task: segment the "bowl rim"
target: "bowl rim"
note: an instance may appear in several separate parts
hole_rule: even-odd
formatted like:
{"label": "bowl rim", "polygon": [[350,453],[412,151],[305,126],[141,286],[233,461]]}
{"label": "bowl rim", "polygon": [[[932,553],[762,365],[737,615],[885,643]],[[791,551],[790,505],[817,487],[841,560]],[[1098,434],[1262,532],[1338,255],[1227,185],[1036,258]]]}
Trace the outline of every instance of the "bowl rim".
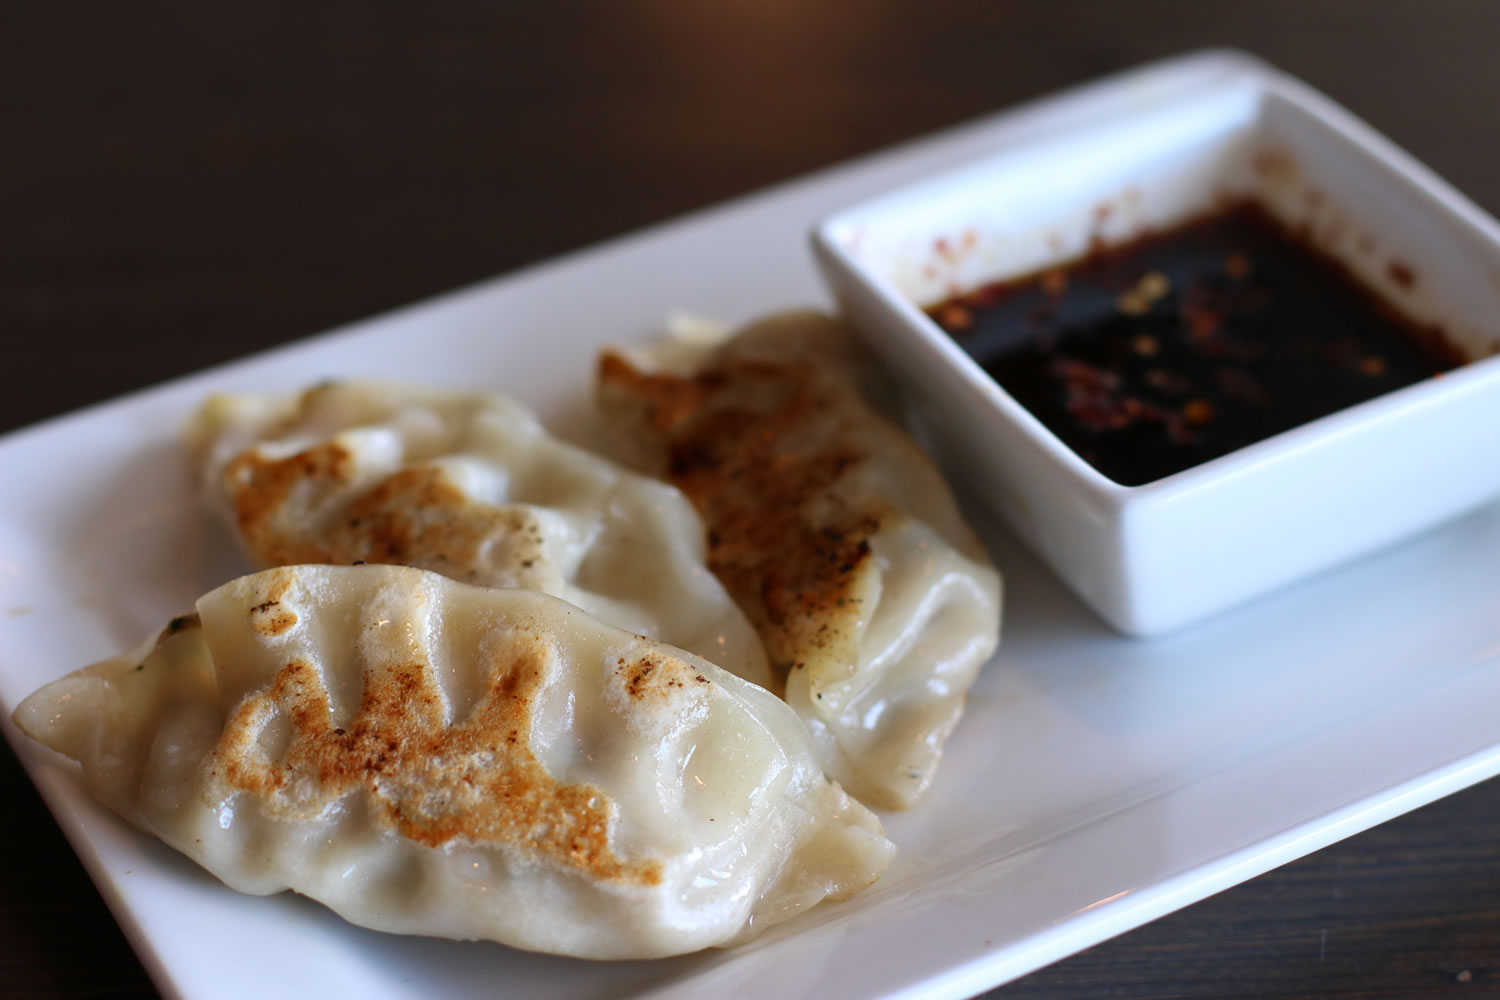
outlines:
{"label": "bowl rim", "polygon": [[[1012,144],[961,164],[888,189],[818,220],[808,234],[814,253],[855,282],[877,305],[896,316],[906,339],[914,339],[963,381],[965,389],[981,398],[987,408],[1038,447],[1041,458],[1092,506],[1122,514],[1125,508],[1173,502],[1204,487],[1248,474],[1259,468],[1374,425],[1396,421],[1451,395],[1458,395],[1500,379],[1500,354],[1474,358],[1450,371],[1343,408],[1164,477],[1133,486],[1115,482],[1079,455],[1004,389],[909,297],[853,256],[836,234],[860,220],[879,216],[888,204],[951,181],[971,186],[987,171],[1026,153],[1027,146]],[[1205,52],[1205,60],[1229,71],[1214,82],[1217,87],[1250,86],[1259,100],[1278,98],[1293,106],[1334,141],[1352,145],[1406,185],[1425,212],[1439,212],[1473,233],[1500,258],[1500,222],[1424,164],[1329,97],[1250,54],[1231,49]],[[1056,135],[1084,135],[1094,124],[1075,121]],[[1113,79],[1105,79],[1093,87],[1109,87]]]}

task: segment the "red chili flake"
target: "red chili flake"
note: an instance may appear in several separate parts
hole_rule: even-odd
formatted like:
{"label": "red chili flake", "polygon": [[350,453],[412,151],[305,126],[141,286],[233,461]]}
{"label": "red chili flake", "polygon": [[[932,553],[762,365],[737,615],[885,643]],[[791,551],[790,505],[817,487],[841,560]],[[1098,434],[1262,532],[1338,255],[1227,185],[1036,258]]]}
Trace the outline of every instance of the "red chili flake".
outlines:
{"label": "red chili flake", "polygon": [[1067,286],[1067,273],[1061,269],[1052,269],[1043,274],[1040,281],[1041,289],[1050,296],[1059,296],[1063,294]]}
{"label": "red chili flake", "polygon": [[1182,444],[1192,443],[1196,437],[1188,428],[1182,417],[1176,414],[1172,414],[1163,421],[1169,438],[1173,443]]}
{"label": "red chili flake", "polygon": [[1107,403],[1093,400],[1070,403],[1068,410],[1078,424],[1086,429],[1097,431],[1113,429],[1114,410]]}
{"label": "red chili flake", "polygon": [[1178,395],[1184,394],[1192,388],[1191,384],[1187,379],[1161,369],[1148,369],[1144,375],[1145,381],[1154,388],[1167,393]]}
{"label": "red chili flake", "polygon": [[1187,327],[1188,335],[1195,340],[1205,340],[1214,336],[1220,328],[1222,317],[1214,310],[1199,305],[1185,304],[1182,309],[1182,315]]}
{"label": "red chili flake", "polygon": [[940,324],[950,331],[963,330],[969,329],[974,324],[974,316],[967,308],[955,302],[951,302],[942,308],[938,317]]}
{"label": "red chili flake", "polygon": [[1224,395],[1231,399],[1259,406],[1269,406],[1272,402],[1270,395],[1250,373],[1242,369],[1226,366],[1221,366],[1214,369],[1215,379]]}
{"label": "red chili flake", "polygon": [[1387,370],[1387,364],[1384,358],[1377,356],[1368,356],[1361,359],[1358,363],[1358,369],[1361,374],[1371,377],[1378,377],[1384,375]]}
{"label": "red chili flake", "polygon": [[1179,419],[1175,413],[1142,400],[1140,407],[1141,418],[1154,420],[1166,424]]}
{"label": "red chili flake", "polygon": [[1416,276],[1411,267],[1402,261],[1393,260],[1388,263],[1387,274],[1396,284],[1404,290],[1408,290],[1415,286]]}
{"label": "red chili flake", "polygon": [[945,237],[938,237],[934,240],[933,248],[938,257],[950,264],[957,263],[963,255],[959,246],[956,242]]}
{"label": "red chili flake", "polygon": [[1156,338],[1147,334],[1141,334],[1134,337],[1132,341],[1132,348],[1136,354],[1146,357],[1155,356],[1159,351],[1160,345]]}
{"label": "red chili flake", "polygon": [[1230,277],[1239,280],[1245,278],[1250,272],[1250,260],[1244,253],[1232,253],[1225,259],[1225,270]]}
{"label": "red chili flake", "polygon": [[1183,417],[1191,425],[1201,425],[1207,423],[1213,419],[1215,415],[1214,407],[1208,400],[1196,399],[1187,403],[1183,409]]}
{"label": "red chili flake", "polygon": [[1111,391],[1119,387],[1120,375],[1116,373],[1082,362],[1066,358],[1057,358],[1052,361],[1051,366],[1053,374],[1062,378],[1073,384],[1099,391]]}

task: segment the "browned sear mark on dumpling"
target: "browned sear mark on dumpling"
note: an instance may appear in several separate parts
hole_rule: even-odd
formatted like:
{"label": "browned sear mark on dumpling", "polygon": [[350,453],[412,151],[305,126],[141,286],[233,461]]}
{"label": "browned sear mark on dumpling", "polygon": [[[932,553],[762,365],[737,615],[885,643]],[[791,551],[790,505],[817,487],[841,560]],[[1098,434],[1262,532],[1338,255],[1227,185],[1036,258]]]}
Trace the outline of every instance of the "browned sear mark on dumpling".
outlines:
{"label": "browned sear mark on dumpling", "polygon": [[273,599],[251,608],[250,615],[253,628],[261,634],[274,637],[285,633],[298,624],[299,618],[297,614],[278,600]]}
{"label": "browned sear mark on dumpling", "polygon": [[239,526],[253,556],[265,565],[388,563],[428,569],[468,583],[547,590],[556,586],[556,571],[545,560],[541,527],[535,516],[523,508],[475,502],[435,466],[414,466],[391,473],[334,510],[334,502],[353,484],[352,459],[338,444],[326,444],[274,462],[248,452],[229,465],[224,482],[235,505]]}
{"label": "browned sear mark on dumpling", "polygon": [[253,449],[238,456],[225,467],[223,480],[233,503],[236,521],[249,550],[270,565],[284,565],[283,561],[269,557],[278,550],[278,537],[289,514],[304,516],[316,507],[320,500],[349,485],[354,479],[354,461],[350,451],[336,443],[326,443],[281,459],[267,459]]}
{"label": "browned sear mark on dumpling", "polygon": [[646,885],[661,884],[659,861],[621,859],[608,839],[615,805],[592,785],[558,783],[530,749],[532,712],[555,649],[544,638],[515,631],[489,647],[487,690],[466,719],[447,724],[442,694],[430,662],[405,662],[398,653],[366,663],[361,704],[346,729],[334,725],[329,694],[316,668],[294,659],[279,671],[274,684],[247,697],[230,719],[213,755],[214,774],[222,786],[256,796],[267,814],[288,818],[318,815],[348,793],[362,789],[372,815],[383,825],[416,842],[439,848],[452,842],[511,845],[603,880]]}
{"label": "browned sear mark on dumpling", "polygon": [[680,659],[662,651],[656,651],[628,661],[622,657],[617,660],[617,671],[623,681],[627,694],[634,699],[644,701],[650,698],[670,698],[674,689],[683,689],[694,683],[707,684],[708,679]]}
{"label": "browned sear mark on dumpling", "polygon": [[259,633],[268,637],[275,637],[286,633],[298,624],[299,618],[295,611],[281,601],[292,591],[295,575],[286,569],[279,569],[268,574],[263,601],[248,610],[252,628]]}
{"label": "browned sear mark on dumpling", "polygon": [[619,354],[606,353],[601,357],[600,389],[616,412],[624,412],[656,447],[657,469],[692,500],[708,531],[708,564],[760,631],[772,660],[784,670],[800,668],[813,658],[833,657],[852,662],[853,630],[870,583],[872,537],[882,528],[883,509],[840,487],[867,457],[842,433],[840,404],[810,362],[730,359],[687,376],[641,373]]}

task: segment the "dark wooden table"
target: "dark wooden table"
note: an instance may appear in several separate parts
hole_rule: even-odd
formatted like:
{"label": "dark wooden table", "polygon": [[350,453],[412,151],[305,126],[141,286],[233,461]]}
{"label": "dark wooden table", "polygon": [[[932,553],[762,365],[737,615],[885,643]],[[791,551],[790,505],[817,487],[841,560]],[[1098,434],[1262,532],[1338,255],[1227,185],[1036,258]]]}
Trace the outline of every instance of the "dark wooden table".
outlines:
{"label": "dark wooden table", "polygon": [[[1146,59],[1213,44],[1254,50],[1340,99],[1493,211],[1500,209],[1500,3],[1141,0],[1137,2],[682,2],[403,5],[331,0],[315,4],[107,4],[57,0],[0,5],[0,430],[6,430],[547,257]],[[1490,781],[1023,979],[1003,993],[1011,998],[1500,995],[1500,784]],[[0,849],[0,996],[152,995],[153,988],[9,751],[0,751],[0,800],[8,804]]]}

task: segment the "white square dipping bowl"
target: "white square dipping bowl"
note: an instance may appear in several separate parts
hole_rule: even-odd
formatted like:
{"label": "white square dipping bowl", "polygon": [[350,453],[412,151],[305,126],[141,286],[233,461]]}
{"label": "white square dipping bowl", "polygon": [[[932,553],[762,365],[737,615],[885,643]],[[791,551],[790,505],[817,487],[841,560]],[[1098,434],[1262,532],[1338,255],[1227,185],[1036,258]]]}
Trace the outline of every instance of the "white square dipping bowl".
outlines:
{"label": "white square dipping bowl", "polygon": [[[1144,636],[1165,632],[1454,516],[1500,493],[1500,319],[1500,225],[1436,175],[1324,96],[1249,56],[1211,51],[1148,67],[1009,113],[1002,139],[973,163],[852,207],[818,224],[812,235],[815,255],[845,314],[904,385],[909,416],[920,435],[963,491],[1001,516],[1102,617],[1124,632]],[[1085,256],[1093,240],[1116,243],[1207,211],[1227,198],[1253,196],[1344,264],[1379,296],[1421,324],[1438,324],[1470,363],[1145,485],[1124,487],[1093,469],[996,384],[921,308],[997,280],[1023,275]]]}

